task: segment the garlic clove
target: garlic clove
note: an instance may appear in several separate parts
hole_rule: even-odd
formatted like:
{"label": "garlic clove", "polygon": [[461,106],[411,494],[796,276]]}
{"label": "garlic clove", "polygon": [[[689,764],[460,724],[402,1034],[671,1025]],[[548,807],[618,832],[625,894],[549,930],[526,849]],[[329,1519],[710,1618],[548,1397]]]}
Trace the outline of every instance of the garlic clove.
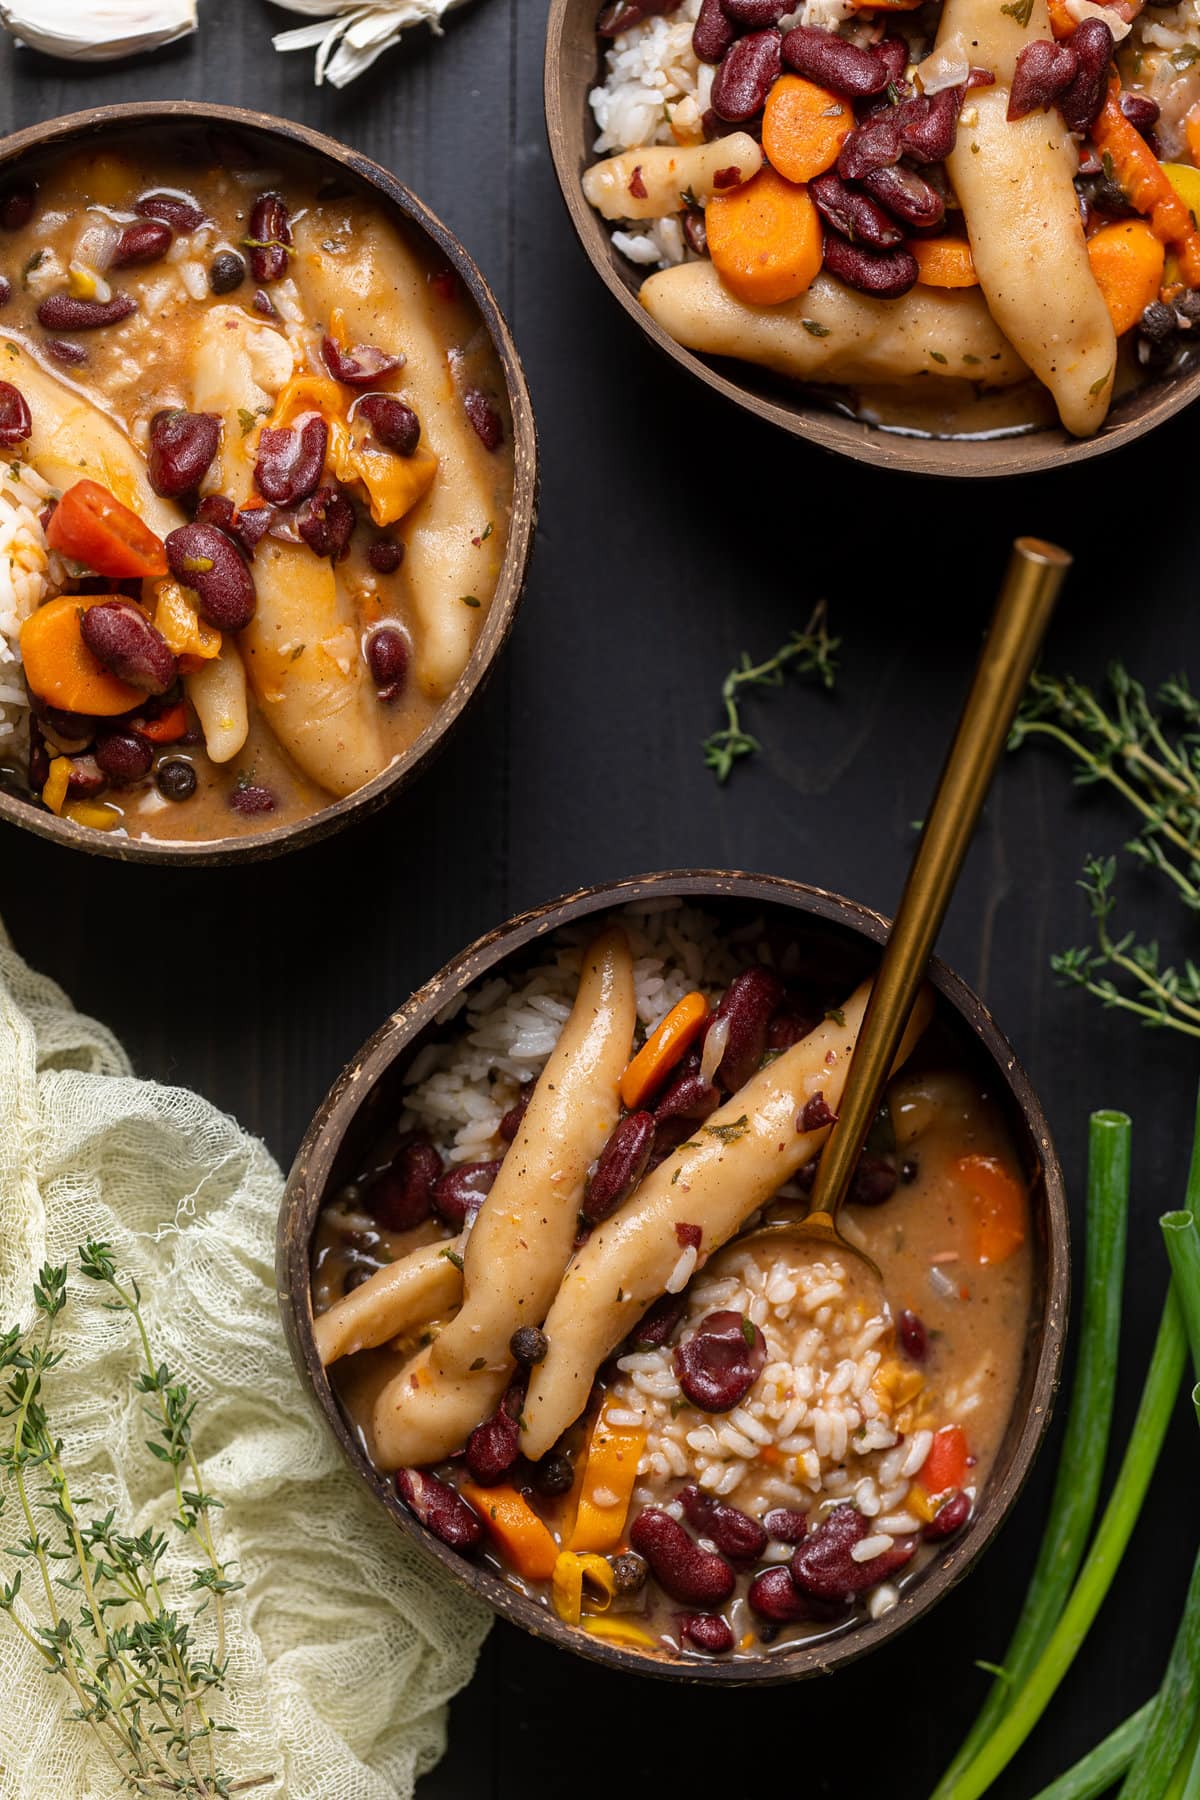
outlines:
{"label": "garlic clove", "polygon": [[82,60],[111,60],[158,48],[197,30],[196,0],[92,0],[92,4],[82,6],[78,0],[0,0],[0,23],[27,47],[51,56]]}
{"label": "garlic clove", "polygon": [[415,24],[428,24],[435,33],[440,32],[440,19],[466,0],[384,0],[379,4],[365,4],[360,0],[277,0],[285,9],[321,21],[278,34],[272,42],[279,51],[316,48],[315,79],[318,85],[327,79],[333,86],[343,87],[371,66],[384,51],[399,41],[405,29]]}

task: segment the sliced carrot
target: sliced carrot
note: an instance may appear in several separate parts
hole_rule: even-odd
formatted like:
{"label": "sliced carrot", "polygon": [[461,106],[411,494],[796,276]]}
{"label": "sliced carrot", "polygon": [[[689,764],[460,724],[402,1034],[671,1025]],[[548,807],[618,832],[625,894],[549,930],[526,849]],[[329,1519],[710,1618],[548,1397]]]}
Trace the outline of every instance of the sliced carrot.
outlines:
{"label": "sliced carrot", "polygon": [[125,506],[100,484],[85,478],[67,490],[52,513],[45,535],[50,548],[111,580],[166,576],[167,562],[164,544],[131,509]]}
{"label": "sliced carrot", "polygon": [[705,216],[709,254],[721,278],[735,296],[750,305],[777,306],[805,292],[821,269],[822,235],[818,213],[805,188],[792,184],[767,164],[747,183],[726,194],[715,195],[708,203]]}
{"label": "sliced carrot", "polygon": [[961,1488],[965,1483],[969,1468],[969,1451],[965,1434],[959,1425],[947,1425],[934,1434],[930,1451],[919,1473],[921,1485],[929,1496],[937,1496],[951,1489]]}
{"label": "sliced carrot", "polygon": [[521,1494],[508,1485],[489,1487],[465,1481],[459,1485],[463,1496],[478,1513],[503,1560],[517,1573],[530,1580],[551,1580],[560,1549],[545,1524],[533,1511]]}
{"label": "sliced carrot", "polygon": [[768,96],[763,116],[762,133],[763,149],[771,165],[790,182],[803,183],[831,168],[855,122],[850,104],[832,92],[798,75],[786,74],[776,80]]}
{"label": "sliced carrot", "polygon": [[634,1111],[659,1084],[667,1072],[679,1062],[695,1040],[708,1014],[708,1004],[702,992],[694,991],[684,996],[669,1012],[650,1035],[623,1072],[619,1086],[620,1097],[627,1110]]}
{"label": "sliced carrot", "polygon": [[964,238],[947,236],[943,237],[911,240],[907,247],[913,255],[918,265],[918,282],[927,286],[950,289],[964,288],[979,285],[969,242]]}
{"label": "sliced carrot", "polygon": [[1078,22],[1070,12],[1066,0],[1048,0],[1048,9],[1051,28],[1054,37],[1059,40],[1069,38],[1077,28]]}
{"label": "sliced carrot", "polygon": [[1177,251],[1182,279],[1188,287],[1200,287],[1200,227],[1145,140],[1122,112],[1119,104],[1120,80],[1114,77],[1092,131],[1092,140],[1102,156],[1110,159],[1112,179],[1121,187],[1136,210],[1148,219],[1151,228],[1160,241]]}
{"label": "sliced carrot", "polygon": [[20,633],[21,656],[28,686],[39,699],[64,710],[94,717],[109,717],[128,712],[145,698],[141,691],[119,680],[104,667],[85,644],[81,630],[82,612],[114,596],[62,596],[47,602],[25,620]]}
{"label": "sliced carrot", "polygon": [[997,1157],[971,1154],[960,1158],[952,1166],[951,1173],[968,1191],[976,1222],[975,1257],[980,1266],[1002,1263],[1024,1243],[1026,1234],[1027,1199],[1024,1187]]}
{"label": "sliced carrot", "polygon": [[1189,152],[1194,164],[1200,165],[1200,103],[1196,103],[1189,111],[1185,117],[1184,123],[1186,140]]}
{"label": "sliced carrot", "polygon": [[1165,253],[1163,245],[1145,220],[1138,218],[1116,221],[1103,227],[1087,239],[1087,249],[1093,275],[1099,287],[1118,338],[1136,326],[1147,307],[1158,298],[1164,275]]}
{"label": "sliced carrot", "polygon": [[189,728],[189,720],[185,702],[179,701],[166,708],[155,719],[135,721],[133,727],[138,735],[152,743],[165,745],[178,742],[185,736]]}
{"label": "sliced carrot", "polygon": [[585,1471],[569,1546],[572,1551],[603,1552],[616,1548],[623,1535],[640,1458],[645,1445],[646,1431],[640,1427],[612,1426],[602,1410],[593,1428],[588,1448]]}

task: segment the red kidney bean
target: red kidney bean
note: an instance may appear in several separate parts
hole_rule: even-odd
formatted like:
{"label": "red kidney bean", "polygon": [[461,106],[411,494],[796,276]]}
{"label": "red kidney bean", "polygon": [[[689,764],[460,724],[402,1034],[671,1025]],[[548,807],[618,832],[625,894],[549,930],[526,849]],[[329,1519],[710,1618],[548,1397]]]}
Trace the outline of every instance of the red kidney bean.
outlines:
{"label": "red kidney bean", "polygon": [[332,337],[326,336],[323,341],[323,357],[329,372],[339,381],[348,386],[369,386],[403,366],[405,359],[402,355],[391,354],[377,347],[363,344],[348,347],[340,344]]}
{"label": "red kidney bean", "polygon": [[269,813],[275,809],[276,800],[270,789],[257,784],[248,784],[236,788],[230,796],[228,803],[231,809],[241,814],[251,816]]}
{"label": "red kidney bean", "polygon": [[789,1565],[792,1580],[799,1591],[811,1599],[829,1602],[848,1602],[907,1564],[916,1549],[916,1537],[895,1540],[891,1549],[865,1562],[855,1562],[850,1553],[855,1545],[871,1534],[871,1524],[852,1505],[841,1505],[833,1509],[797,1549]]}
{"label": "red kidney bean", "polygon": [[111,264],[114,269],[151,264],[161,259],[169,249],[173,240],[171,226],[160,220],[149,219],[126,227],[116,245]]}
{"label": "red kidney bean", "polygon": [[93,754],[84,753],[72,757],[67,790],[69,798],[92,798],[104,790],[108,779]]}
{"label": "red kidney bean", "polygon": [[129,785],[142,780],[149,774],[153,761],[153,748],[146,740],[130,732],[108,732],[98,736],[95,747],[95,760],[104,775],[118,785]]}
{"label": "red kidney bean", "polygon": [[811,1033],[821,1021],[823,1014],[819,1007],[806,1005],[798,999],[787,1000],[773,1016],[768,1028],[767,1039],[767,1048],[771,1050],[783,1050],[791,1047]]}
{"label": "red kidney bean", "polygon": [[49,706],[42,706],[35,700],[46,732],[58,743],[80,746],[91,743],[95,736],[99,722],[92,717]]}
{"label": "red kidney bean", "polygon": [[1160,107],[1149,95],[1136,94],[1124,89],[1119,96],[1119,103],[1122,113],[1141,135],[1149,137],[1160,116]]}
{"label": "red kidney bean", "polygon": [[709,1654],[725,1654],[734,1648],[734,1633],[731,1625],[721,1614],[701,1614],[682,1615],[679,1624],[680,1637],[692,1646]]}
{"label": "red kidney bean", "polygon": [[154,191],[141,196],[134,204],[133,210],[142,218],[161,221],[178,233],[189,234],[198,229],[205,221],[206,215],[190,196],[162,191]]}
{"label": "red kidney bean", "polygon": [[32,434],[32,420],[28,405],[23,395],[17,387],[6,381],[0,381],[0,449],[11,450],[28,441]]}
{"label": "red kidney bean", "polygon": [[259,507],[237,511],[229,529],[251,559],[258,545],[269,530],[276,515],[271,507]]}
{"label": "red kidney bean", "polygon": [[381,700],[389,702],[396,700],[402,692],[410,658],[410,647],[407,635],[396,626],[382,625],[371,632],[367,640],[366,655],[369,668]]}
{"label": "red kidney bean", "polygon": [[365,1198],[366,1211],[386,1230],[400,1232],[411,1230],[431,1216],[433,1187],[443,1171],[441,1157],[425,1135],[417,1132],[399,1147],[388,1167],[370,1183]]}
{"label": "red kidney bean", "polygon": [[863,184],[871,195],[900,220],[917,228],[923,228],[940,224],[945,212],[944,200],[924,177],[901,162],[869,171],[863,178]]}
{"label": "red kidney bean", "polygon": [[798,1116],[797,1123],[798,1132],[806,1133],[822,1129],[836,1122],[836,1117],[829,1105],[823,1090],[811,1096],[805,1103]]}
{"label": "red kidney bean", "polygon": [[1077,71],[1071,83],[1059,96],[1060,111],[1069,129],[1082,134],[1091,128],[1103,104],[1114,45],[1113,33],[1104,21],[1093,16],[1079,24],[1069,40],[1077,61]]}
{"label": "red kidney bean", "polygon": [[384,447],[406,458],[414,453],[419,443],[421,428],[417,414],[394,395],[370,394],[361,399],[356,405],[355,414],[365,417],[375,436]]}
{"label": "red kidney bean", "polygon": [[264,289],[256,289],[252,297],[252,305],[255,311],[267,318],[275,318],[279,316],[274,303]]}
{"label": "red kidney bean", "polygon": [[943,1542],[956,1534],[968,1522],[972,1509],[971,1499],[967,1493],[960,1490],[942,1504],[932,1519],[925,1524],[922,1534],[926,1542]]}
{"label": "red kidney bean", "polygon": [[647,1561],[660,1586],[673,1598],[686,1604],[705,1607],[720,1606],[731,1596],[735,1583],[734,1570],[719,1553],[702,1551],[680,1524],[666,1512],[657,1508],[646,1508],[635,1519],[629,1533],[630,1546]]}
{"label": "red kidney bean", "polygon": [[1046,110],[1071,83],[1078,71],[1078,58],[1069,43],[1057,43],[1052,40],[1036,39],[1024,46],[1017,57],[1006,116],[1009,121],[1015,121],[1038,109]]}
{"label": "red kidney bean", "polygon": [[903,249],[887,252],[871,252],[850,244],[843,238],[831,234],[826,238],[824,261],[829,273],[860,291],[879,298],[895,299],[908,292],[916,282],[919,268],[910,253]]}
{"label": "red kidney bean", "polygon": [[760,1557],[767,1544],[767,1532],[759,1521],[737,1508],[712,1497],[695,1484],[687,1484],[677,1495],[690,1524],[703,1536],[713,1541],[720,1552],[733,1562],[750,1562]]}
{"label": "red kidney bean", "polygon": [[747,1595],[748,1605],[756,1615],[774,1624],[780,1624],[810,1619],[814,1616],[812,1607],[806,1598],[798,1592],[785,1565],[766,1569],[758,1574],[751,1583]]}
{"label": "red kidney bean", "polygon": [[855,1205],[874,1206],[882,1204],[891,1198],[897,1185],[897,1172],[894,1158],[865,1151],[860,1157],[847,1194],[847,1202]]}
{"label": "red kidney bean", "polygon": [[683,1393],[692,1404],[707,1412],[726,1412],[739,1404],[753,1385],[765,1364],[766,1348],[762,1332],[740,1313],[724,1309],[704,1316],[694,1334],[674,1351],[674,1368]]}
{"label": "red kidney bean", "polygon": [[758,30],[776,25],[783,16],[792,9],[790,0],[720,0],[723,10],[730,21],[743,30]]}
{"label": "red kidney bean", "polygon": [[683,231],[688,246],[696,256],[704,256],[707,252],[707,243],[706,224],[703,210],[698,207],[689,207],[683,217]]}
{"label": "red kidney bean", "polygon": [[848,187],[833,170],[828,170],[809,181],[809,191],[820,212],[832,227],[844,236],[878,249],[890,249],[904,242],[904,235],[895,221],[868,195]]}
{"label": "red kidney bean", "polygon": [[435,1182],[432,1205],[441,1218],[457,1232],[462,1229],[469,1214],[477,1211],[490,1191],[501,1167],[501,1158],[493,1161],[455,1165]]}
{"label": "red kidney bean", "polygon": [[700,61],[710,64],[719,64],[737,36],[737,32],[722,6],[720,0],[703,0],[694,28],[692,41],[694,53]]}
{"label": "red kidney bean", "polygon": [[319,485],[328,447],[328,427],[322,416],[314,414],[299,428],[263,429],[259,437],[256,465],[256,484],[264,499],[277,506],[290,506],[314,492]]}
{"label": "red kidney bean", "polygon": [[956,141],[958,120],[966,88],[961,85],[939,91],[933,95],[920,94],[902,102],[895,110],[895,118],[900,130],[904,153],[921,163],[935,163],[943,161],[953,149]]}
{"label": "red kidney bean", "polygon": [[404,561],[405,547],[403,543],[387,537],[377,538],[370,546],[367,553],[369,565],[378,573],[388,575],[395,573]]}
{"label": "red kidney bean", "polygon": [[898,162],[903,148],[899,126],[895,117],[896,108],[892,108],[884,115],[860,125],[847,136],[839,153],[836,165],[837,172],[845,181],[862,180],[873,172]]}
{"label": "red kidney bean", "polygon": [[[214,414],[189,412],[183,409],[166,409],[155,413],[150,424],[148,462],[148,475],[154,491],[164,498],[177,498],[196,489],[214,460],[220,444],[221,422]],[[229,502],[231,521],[234,510]]]}
{"label": "red kidney bean", "polygon": [[655,1133],[655,1117],[647,1111],[637,1111],[620,1120],[609,1136],[585,1188],[581,1209],[582,1215],[589,1225],[597,1225],[629,1197],[645,1172],[653,1146]]}
{"label": "red kidney bean", "polygon": [[630,1335],[630,1342],[636,1349],[657,1348],[667,1343],[681,1320],[686,1309],[686,1301],[683,1294],[665,1294],[654,1302]]}
{"label": "red kidney bean", "polygon": [[754,33],[736,40],[724,56],[713,82],[711,92],[711,107],[718,117],[730,123],[745,121],[760,111],[781,69],[781,33],[772,29]]}
{"label": "red kidney bean", "polygon": [[442,1542],[459,1551],[466,1551],[478,1546],[483,1534],[483,1527],[478,1515],[454,1488],[426,1471],[402,1468],[394,1477],[398,1494],[420,1523]]}
{"label": "red kidney bean", "polygon": [[327,557],[336,564],[347,556],[356,521],[355,509],[348,495],[331,487],[323,487],[302,503],[296,514],[297,527],[301,537],[318,557]]}
{"label": "red kidney bean", "polygon": [[136,604],[128,600],[116,599],[87,608],[81,616],[81,633],[86,646],[103,665],[120,679],[146,693],[158,695],[166,692],[176,679],[178,668],[177,659],[160,633]]}
{"label": "red kidney bean", "polygon": [[836,32],[823,29],[799,26],[784,35],[781,48],[783,61],[806,78],[842,96],[854,98],[865,98],[881,92],[891,79],[887,62],[869,50],[860,48]]}
{"label": "red kidney bean", "polygon": [[273,191],[258,197],[252,209],[245,246],[250,254],[250,266],[257,282],[268,283],[282,279],[288,272],[292,241],[289,211],[281,196]]}
{"label": "red kidney bean", "polygon": [[770,1538],[776,1541],[793,1544],[803,1543],[808,1533],[808,1517],[805,1512],[786,1508],[774,1508],[764,1516],[763,1524]]}
{"label": "red kidney bean", "polygon": [[30,222],[35,210],[37,185],[32,179],[19,178],[4,185],[0,192],[0,228],[9,231],[20,230]]}
{"label": "red kidney bean", "polygon": [[518,1419],[524,1402],[525,1384],[521,1380],[510,1385],[494,1414],[471,1432],[466,1445],[466,1463],[472,1478],[483,1486],[497,1483],[512,1467],[520,1453]]}
{"label": "red kidney bean", "polygon": [[602,10],[597,20],[596,29],[600,36],[610,37],[618,35],[641,22],[644,18],[672,11],[678,0],[612,0]]}
{"label": "red kidney bean", "polygon": [[899,1342],[905,1354],[914,1362],[921,1363],[925,1361],[928,1350],[928,1336],[923,1322],[917,1314],[910,1309],[905,1309],[898,1315],[897,1326]]}
{"label": "red kidney bean", "polygon": [[888,83],[897,86],[902,82],[909,59],[909,47],[906,40],[899,36],[886,36],[872,47],[871,54],[881,61],[885,69]]}
{"label": "red kidney bean", "polygon": [[170,533],[165,542],[169,566],[176,580],[195,591],[201,616],[209,624],[221,631],[241,630],[255,614],[256,592],[252,574],[235,544],[224,532],[209,524],[191,524]]}
{"label": "red kidney bean", "polygon": [[469,421],[487,451],[495,452],[504,441],[504,430],[499,414],[482,390],[471,388],[463,395],[463,405]]}
{"label": "red kidney bean", "polygon": [[522,1085],[518,1099],[501,1118],[498,1130],[500,1137],[510,1144],[515,1140],[524,1118],[533,1089],[533,1082],[528,1082]]}
{"label": "red kidney bean", "polygon": [[97,329],[119,322],[137,311],[137,303],[129,294],[115,293],[108,302],[80,299],[65,292],[50,295],[42,301],[37,310],[38,321],[46,330],[61,331],[79,331]]}
{"label": "red kidney bean", "polygon": [[759,964],[740,973],[730,984],[716,1009],[712,1023],[729,1022],[726,1048],[715,1075],[716,1085],[733,1093],[758,1071],[766,1051],[769,1020],[783,999],[785,990],[778,976]]}
{"label": "red kidney bean", "polygon": [[48,346],[50,354],[59,362],[69,366],[77,366],[87,361],[87,351],[83,346],[64,340],[52,340]]}

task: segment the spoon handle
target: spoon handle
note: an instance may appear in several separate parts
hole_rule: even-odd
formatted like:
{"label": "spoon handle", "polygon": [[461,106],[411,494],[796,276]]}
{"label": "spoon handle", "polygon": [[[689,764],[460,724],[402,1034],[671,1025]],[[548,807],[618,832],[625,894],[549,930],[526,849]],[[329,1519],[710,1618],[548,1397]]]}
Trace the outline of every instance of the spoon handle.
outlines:
{"label": "spoon handle", "polygon": [[1017,539],[989,631],[924,827],[873,987],[847,1078],[837,1122],[829,1137],[816,1175],[809,1217],[819,1214],[836,1218],[883,1094],[904,1028],[915,1000],[1014,717],[1072,558],[1066,551],[1036,538]]}

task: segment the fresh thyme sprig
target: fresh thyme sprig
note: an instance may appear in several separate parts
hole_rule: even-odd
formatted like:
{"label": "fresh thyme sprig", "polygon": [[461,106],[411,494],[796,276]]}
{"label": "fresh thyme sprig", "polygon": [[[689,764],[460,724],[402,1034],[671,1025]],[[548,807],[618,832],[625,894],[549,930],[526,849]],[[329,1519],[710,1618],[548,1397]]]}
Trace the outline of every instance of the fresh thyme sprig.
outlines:
{"label": "fresh thyme sprig", "polygon": [[786,671],[816,678],[825,689],[832,689],[836,675],[836,654],[841,641],[830,636],[826,627],[826,602],[820,601],[803,631],[793,631],[789,640],[768,659],[752,665],[749,654],[743,650],[739,664],[726,675],[721,694],[726,723],[722,729],[712,734],[703,744],[705,766],[713,771],[719,784],[727,781],[735,762],[762,749],[759,740],[743,729],[738,697],[747,689],[781,687]]}
{"label": "fresh thyme sprig", "polygon": [[[121,1282],[108,1244],[90,1242],[79,1250],[80,1273],[107,1291],[106,1308],[129,1316],[143,1363],[136,1380],[152,1429],[146,1448],[172,1471],[175,1502],[172,1524],[198,1557],[188,1592],[201,1596],[186,1613],[173,1603],[163,1563],[169,1547],[167,1536],[150,1528],[133,1538],[118,1529],[114,1510],[85,1522],[89,1499],[74,1493],[43,1400],[43,1378],[61,1362],[53,1331],[68,1299],[67,1267],[44,1267],[34,1288],[35,1323],[0,1334],[0,1421],[7,1422],[0,1445],[0,1521],[15,1512],[19,1538],[0,1547],[18,1566],[10,1578],[0,1565],[0,1609],[53,1673],[65,1680],[75,1698],[70,1717],[87,1725],[122,1783],[134,1794],[170,1793],[196,1800],[216,1800],[271,1783],[271,1774],[231,1780],[218,1763],[219,1736],[234,1728],[214,1721],[213,1703],[226,1680],[225,1597],[241,1586],[216,1551],[210,1516],[221,1503],[204,1489],[192,1444],[193,1402],[186,1387],[152,1352],[135,1281]],[[212,1646],[201,1649],[196,1628],[203,1613]],[[33,1575],[23,1595],[23,1574]]]}
{"label": "fresh thyme sprig", "polygon": [[[1188,912],[1200,912],[1200,701],[1182,675],[1165,682],[1152,705],[1144,687],[1118,662],[1108,668],[1108,703],[1076,679],[1035,674],[1010,738],[1012,749],[1039,736],[1060,745],[1073,758],[1077,785],[1107,784],[1133,808],[1140,821],[1138,834],[1123,846],[1133,858],[1165,877]],[[1106,1006],[1130,1012],[1147,1025],[1200,1037],[1200,968],[1188,957],[1179,968],[1163,963],[1158,942],[1114,930],[1116,857],[1089,858],[1079,884],[1087,896],[1095,933],[1092,945],[1070,948],[1051,958],[1059,980],[1085,988]]]}

